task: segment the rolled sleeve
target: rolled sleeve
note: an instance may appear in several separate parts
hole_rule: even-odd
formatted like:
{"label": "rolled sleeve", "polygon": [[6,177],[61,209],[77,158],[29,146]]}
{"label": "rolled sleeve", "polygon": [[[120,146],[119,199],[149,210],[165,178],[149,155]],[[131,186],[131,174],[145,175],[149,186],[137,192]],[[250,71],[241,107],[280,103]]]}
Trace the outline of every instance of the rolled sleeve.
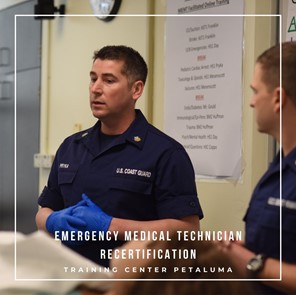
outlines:
{"label": "rolled sleeve", "polygon": [[59,194],[59,193],[45,186],[43,190],[38,199],[38,204],[42,207],[46,207],[51,209],[55,211],[60,210],[64,208],[64,203],[62,198]]}
{"label": "rolled sleeve", "polygon": [[200,206],[198,199],[194,196],[186,196],[182,195],[184,196],[176,196],[172,198],[170,198],[162,202],[158,205],[158,214],[161,219],[168,218],[174,218],[179,219],[183,217],[194,215],[198,215],[201,220],[203,217],[203,213]]}
{"label": "rolled sleeve", "polygon": [[159,174],[161,176],[157,185],[158,190],[157,195],[157,210],[160,218],[180,218],[192,215],[198,215],[201,220],[203,217],[203,213],[198,198],[196,187],[194,170],[190,160],[185,150],[181,149],[177,149],[169,155],[170,156],[159,165]]}

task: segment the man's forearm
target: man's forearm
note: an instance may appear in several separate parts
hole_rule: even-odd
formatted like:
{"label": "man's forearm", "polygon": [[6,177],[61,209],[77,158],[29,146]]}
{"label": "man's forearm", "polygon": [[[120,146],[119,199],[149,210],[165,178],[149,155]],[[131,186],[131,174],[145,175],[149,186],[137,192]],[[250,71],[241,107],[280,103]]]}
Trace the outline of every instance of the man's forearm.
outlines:
{"label": "man's forearm", "polygon": [[118,232],[119,239],[124,239],[125,232],[128,231],[134,232],[135,231],[169,231],[174,232],[177,230],[190,230],[195,231],[199,230],[199,218],[196,216],[190,216],[180,219],[164,219],[148,221],[140,221],[124,219],[117,218],[113,218],[110,225],[109,231],[114,231]]}
{"label": "man's forearm", "polygon": [[[264,268],[257,274],[256,279],[262,279],[262,283],[279,290],[285,292],[289,294],[296,294],[296,264],[290,264],[283,262],[282,265],[282,278],[280,281],[280,261],[276,259],[271,258],[267,258],[265,262]],[[232,262],[243,278],[248,278],[249,274],[246,268],[248,261],[256,254],[251,251],[245,248],[244,246],[237,243],[232,243],[224,248],[222,245],[222,251],[225,251]]]}
{"label": "man's forearm", "polygon": [[54,211],[49,208],[40,208],[37,213],[36,216],[36,224],[38,229],[41,230],[47,231],[46,226],[46,221],[48,217],[48,216]]}

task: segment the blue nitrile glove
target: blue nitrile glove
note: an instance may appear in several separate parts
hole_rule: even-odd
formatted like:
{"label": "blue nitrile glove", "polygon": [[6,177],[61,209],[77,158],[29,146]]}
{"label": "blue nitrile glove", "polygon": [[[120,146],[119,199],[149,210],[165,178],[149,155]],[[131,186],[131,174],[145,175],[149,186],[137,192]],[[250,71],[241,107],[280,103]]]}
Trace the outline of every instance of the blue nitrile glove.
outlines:
{"label": "blue nitrile glove", "polygon": [[75,208],[72,213],[72,216],[84,220],[86,224],[86,230],[91,231],[102,231],[105,233],[107,232],[110,226],[111,221],[113,217],[109,215],[102,211],[100,207],[98,207],[95,203],[91,201],[87,195],[83,194],[82,197],[86,204]]}
{"label": "blue nitrile glove", "polygon": [[83,220],[77,217],[72,216],[72,211],[77,207],[82,206],[86,202],[83,200],[73,206],[57,211],[54,212],[49,215],[46,221],[46,228],[49,233],[54,234],[55,232],[64,231],[77,231],[85,228],[86,224]]}

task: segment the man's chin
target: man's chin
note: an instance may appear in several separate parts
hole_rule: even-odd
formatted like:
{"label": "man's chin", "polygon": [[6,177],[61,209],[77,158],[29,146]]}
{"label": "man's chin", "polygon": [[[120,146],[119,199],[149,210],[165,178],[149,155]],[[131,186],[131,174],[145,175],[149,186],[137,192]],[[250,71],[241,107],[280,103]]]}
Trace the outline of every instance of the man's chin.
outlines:
{"label": "man's chin", "polygon": [[94,117],[100,120],[102,120],[106,115],[103,111],[93,110],[92,109],[92,113]]}

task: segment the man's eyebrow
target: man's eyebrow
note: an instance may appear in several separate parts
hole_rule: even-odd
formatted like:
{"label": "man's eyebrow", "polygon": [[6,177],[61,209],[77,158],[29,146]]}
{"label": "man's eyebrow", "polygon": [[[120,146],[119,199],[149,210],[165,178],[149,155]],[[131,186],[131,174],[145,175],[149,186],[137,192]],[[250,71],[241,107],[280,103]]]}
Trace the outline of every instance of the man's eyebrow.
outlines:
{"label": "man's eyebrow", "polygon": [[117,76],[113,75],[115,74],[109,73],[103,73],[102,76],[106,78],[107,77],[111,78],[109,77],[111,77],[115,79],[117,79]]}
{"label": "man's eyebrow", "polygon": [[[117,78],[114,74],[110,73],[106,72],[108,73],[103,73],[102,76],[105,77],[112,77],[117,79]],[[96,72],[92,71],[89,72],[90,76],[97,76]]]}

